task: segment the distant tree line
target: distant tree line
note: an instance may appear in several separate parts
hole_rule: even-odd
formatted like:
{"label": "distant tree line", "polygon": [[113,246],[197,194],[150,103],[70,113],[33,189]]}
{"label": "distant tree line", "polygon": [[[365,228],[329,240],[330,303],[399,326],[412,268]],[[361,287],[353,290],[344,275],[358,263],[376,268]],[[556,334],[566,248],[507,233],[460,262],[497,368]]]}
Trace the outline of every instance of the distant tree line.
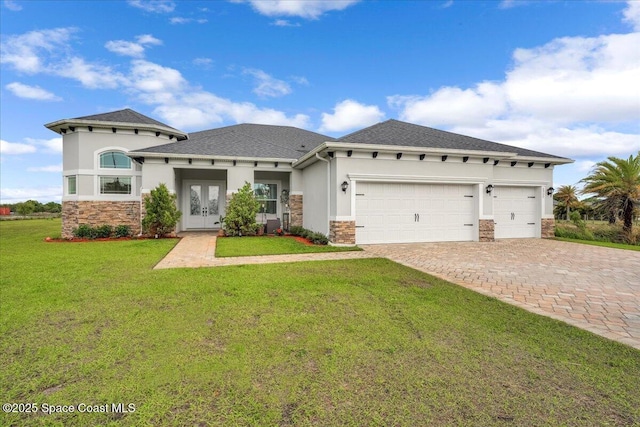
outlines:
{"label": "distant tree line", "polygon": [[35,200],[26,200],[28,201],[11,204],[2,204],[1,207],[9,207],[11,211],[19,215],[28,215],[36,213],[60,213],[62,209],[61,204],[56,202],[50,202],[43,204]]}

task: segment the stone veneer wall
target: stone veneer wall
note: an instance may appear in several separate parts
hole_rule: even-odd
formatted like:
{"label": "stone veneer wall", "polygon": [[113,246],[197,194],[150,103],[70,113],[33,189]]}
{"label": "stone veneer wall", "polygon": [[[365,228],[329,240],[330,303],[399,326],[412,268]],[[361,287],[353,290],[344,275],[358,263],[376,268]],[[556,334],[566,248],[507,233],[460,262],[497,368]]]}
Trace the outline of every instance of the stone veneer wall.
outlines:
{"label": "stone veneer wall", "polygon": [[544,238],[553,238],[555,235],[555,219],[553,218],[543,218],[541,221],[541,237]]}
{"label": "stone veneer wall", "polygon": [[303,195],[290,195],[289,198],[290,220],[290,226],[303,226]]}
{"label": "stone veneer wall", "polygon": [[337,244],[344,244],[355,245],[356,241],[356,225],[355,221],[330,221],[329,239],[332,243]]}
{"label": "stone veneer wall", "polygon": [[479,220],[479,242],[491,242],[495,241],[495,227],[494,220]]}
{"label": "stone veneer wall", "polygon": [[140,234],[140,215],[141,205],[139,201],[63,201],[62,206],[62,238],[73,238],[72,230],[80,225],[85,224],[92,226],[109,225],[113,226],[124,225],[129,225],[134,234]]}

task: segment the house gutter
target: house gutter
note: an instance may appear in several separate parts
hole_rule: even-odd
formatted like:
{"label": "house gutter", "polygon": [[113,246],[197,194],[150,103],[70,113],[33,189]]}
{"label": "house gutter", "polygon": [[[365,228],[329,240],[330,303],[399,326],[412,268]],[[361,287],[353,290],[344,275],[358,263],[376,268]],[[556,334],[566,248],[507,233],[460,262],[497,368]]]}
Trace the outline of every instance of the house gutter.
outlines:
{"label": "house gutter", "polygon": [[327,215],[328,229],[329,233],[327,234],[330,234],[330,224],[329,226],[330,218],[330,211],[331,213],[330,207],[331,195],[330,176],[331,166],[330,161],[322,157],[316,152],[315,157],[319,160],[327,163],[327,187],[326,185],[327,191]]}

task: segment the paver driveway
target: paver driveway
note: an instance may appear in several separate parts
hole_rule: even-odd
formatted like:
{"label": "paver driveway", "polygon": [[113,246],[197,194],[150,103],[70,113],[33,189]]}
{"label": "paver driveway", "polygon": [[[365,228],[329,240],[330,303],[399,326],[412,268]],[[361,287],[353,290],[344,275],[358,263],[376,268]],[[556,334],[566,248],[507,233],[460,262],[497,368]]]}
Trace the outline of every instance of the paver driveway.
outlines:
{"label": "paver driveway", "polygon": [[640,252],[615,249],[543,239],[514,239],[485,243],[474,242],[371,245],[363,246],[365,251],[376,254],[521,307],[533,312],[555,318],[595,333],[627,344],[640,349]]}

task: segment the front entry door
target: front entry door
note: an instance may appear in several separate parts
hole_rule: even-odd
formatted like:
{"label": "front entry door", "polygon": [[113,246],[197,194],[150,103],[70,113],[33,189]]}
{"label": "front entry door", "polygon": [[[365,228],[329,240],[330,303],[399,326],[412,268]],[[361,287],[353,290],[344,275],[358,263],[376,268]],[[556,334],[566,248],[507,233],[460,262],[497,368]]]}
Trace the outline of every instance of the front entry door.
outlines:
{"label": "front entry door", "polygon": [[220,198],[222,187],[219,183],[208,182],[190,182],[185,184],[186,202],[186,225],[187,229],[203,229],[220,228],[219,222],[221,213],[220,210]]}

